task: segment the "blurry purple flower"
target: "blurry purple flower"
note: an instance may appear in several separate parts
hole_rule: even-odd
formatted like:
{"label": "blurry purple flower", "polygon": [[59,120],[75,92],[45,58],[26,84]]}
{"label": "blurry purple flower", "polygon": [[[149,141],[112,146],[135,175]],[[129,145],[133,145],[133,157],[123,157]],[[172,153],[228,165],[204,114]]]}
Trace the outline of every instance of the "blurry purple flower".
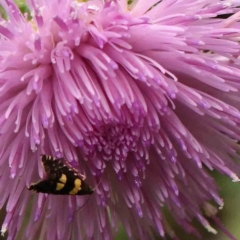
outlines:
{"label": "blurry purple flower", "polygon": [[[223,206],[215,181],[209,176],[208,169],[217,171],[237,181],[240,169],[237,163],[239,146],[236,141],[240,138],[240,61],[238,57],[240,50],[240,24],[236,21],[239,13],[226,20],[216,17],[222,14],[229,14],[237,12],[239,1],[199,0],[140,0],[128,5],[126,0],[105,1],[95,0],[84,2],[65,0],[27,0],[33,18],[29,21],[24,18],[12,0],[0,0],[9,20],[2,19],[0,27],[0,143],[0,207],[6,204],[7,214],[2,227],[2,233],[8,232],[8,239],[16,239],[17,233],[20,239],[65,239],[113,239],[121,221],[130,239],[153,239],[153,232],[170,235],[173,239],[177,238],[165,219],[162,207],[167,207],[176,221],[185,231],[198,234],[190,222],[195,218],[207,229],[214,232],[205,217],[204,210],[211,208],[207,202],[211,201]],[[87,182],[93,187],[100,181],[99,187],[79,213],[75,213],[89,197],[81,196],[59,196],[29,193],[26,186],[44,176],[39,157],[44,153],[59,157],[63,156],[82,173],[87,176]]]}

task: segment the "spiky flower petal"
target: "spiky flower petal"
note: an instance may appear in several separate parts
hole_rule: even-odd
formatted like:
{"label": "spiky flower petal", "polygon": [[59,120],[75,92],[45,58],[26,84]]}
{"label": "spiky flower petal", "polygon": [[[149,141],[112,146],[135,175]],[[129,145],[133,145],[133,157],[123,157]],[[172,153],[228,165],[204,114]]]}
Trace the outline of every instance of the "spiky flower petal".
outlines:
{"label": "spiky flower petal", "polygon": [[[129,5],[126,0],[94,0],[85,2],[66,0],[27,0],[32,17],[30,21],[21,14],[12,0],[0,0],[9,20],[2,19],[0,27],[0,161],[1,191],[0,208],[6,203],[7,214],[1,232],[8,231],[8,239],[40,239],[50,240],[55,239],[112,239],[118,228],[119,222],[123,224],[130,239],[153,239],[153,230],[163,236],[167,234],[176,239],[174,232],[169,227],[161,209],[166,205],[175,219],[187,232],[198,234],[190,222],[195,218],[209,230],[215,232],[206,219],[203,209],[207,201],[213,201],[220,206],[224,205],[216,186],[207,169],[216,170],[237,182],[240,168],[234,161],[239,159],[237,142],[240,138],[240,95],[240,70],[239,51],[240,26],[237,20],[238,1],[201,0],[197,1],[181,0],[154,1],[138,0]],[[39,159],[41,154],[48,154],[57,157],[65,157],[69,163],[85,175],[92,186],[99,184],[95,192],[81,212],[75,213],[86,201],[86,197],[35,195],[29,193],[26,186],[44,176]],[[219,15],[235,13],[234,17],[225,21]]]}

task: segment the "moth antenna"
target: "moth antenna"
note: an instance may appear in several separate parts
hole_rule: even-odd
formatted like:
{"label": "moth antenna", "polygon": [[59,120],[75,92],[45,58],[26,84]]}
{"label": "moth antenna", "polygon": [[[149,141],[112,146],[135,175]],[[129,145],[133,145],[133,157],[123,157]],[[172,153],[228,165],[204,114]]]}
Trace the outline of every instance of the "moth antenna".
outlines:
{"label": "moth antenna", "polygon": [[[90,199],[92,195],[89,195],[88,199],[86,201],[74,214],[74,215],[80,211],[88,202]],[[98,183],[97,184],[92,190],[95,191],[95,189],[99,186],[102,181],[102,175]]]}
{"label": "moth antenna", "polygon": [[91,196],[92,195],[88,196],[88,198],[85,202],[74,214],[75,215],[76,214],[87,204],[91,197]]}
{"label": "moth antenna", "polygon": [[98,187],[102,181],[103,176],[101,176],[100,179],[97,184],[92,190],[95,191],[96,187],[97,189]]}

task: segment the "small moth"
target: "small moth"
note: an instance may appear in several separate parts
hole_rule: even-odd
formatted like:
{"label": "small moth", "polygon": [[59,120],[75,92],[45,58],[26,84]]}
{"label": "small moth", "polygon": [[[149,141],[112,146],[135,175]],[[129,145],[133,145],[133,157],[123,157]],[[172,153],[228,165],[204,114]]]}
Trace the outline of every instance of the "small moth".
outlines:
{"label": "small moth", "polygon": [[94,190],[85,182],[85,176],[82,175],[75,169],[68,164],[63,162],[63,158],[56,159],[51,156],[45,155],[41,155],[41,159],[46,175],[46,179],[43,180],[36,183],[31,184],[28,188],[30,190],[39,193],[43,193],[59,195],[87,195],[92,194]]}

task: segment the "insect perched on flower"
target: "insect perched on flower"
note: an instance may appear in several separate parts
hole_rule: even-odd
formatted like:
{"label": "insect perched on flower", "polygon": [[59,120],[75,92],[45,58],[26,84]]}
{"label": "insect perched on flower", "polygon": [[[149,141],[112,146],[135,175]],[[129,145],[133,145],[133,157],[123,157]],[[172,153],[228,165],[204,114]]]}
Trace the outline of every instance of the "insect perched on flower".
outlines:
{"label": "insect perched on flower", "polygon": [[[196,219],[209,231],[216,233],[208,221],[223,204],[216,183],[207,170],[215,170],[238,182],[240,174],[239,158],[240,146],[237,142],[240,138],[240,25],[238,21],[239,1],[233,0],[135,0],[131,1],[123,0],[26,0],[31,16],[22,15],[13,0],[0,0],[0,5],[4,8],[6,15],[0,22],[0,207],[6,206],[6,215],[2,228],[2,233],[8,232],[8,239],[34,240],[39,239],[90,240],[113,240],[121,223],[130,239],[152,240],[156,234],[177,239],[176,234],[168,222],[163,208],[168,209],[176,222],[188,233],[200,235],[193,225],[192,220]],[[101,181],[82,211],[75,214],[88,196],[74,196],[79,193],[92,193],[81,174],[76,176],[68,168],[56,169],[50,164],[61,162],[43,157],[46,162],[44,171],[39,160],[40,153],[48,153],[59,158],[63,155],[69,165],[81,170],[92,184]],[[27,186],[32,190],[55,194],[31,194]],[[34,185],[29,184],[43,178],[45,173],[47,178]],[[232,14],[231,19],[222,19],[223,14]],[[55,193],[68,193],[64,197]]]}
{"label": "insect perched on flower", "polygon": [[60,195],[81,195],[92,194],[93,191],[87,184],[84,180],[86,176],[79,174],[77,170],[73,168],[68,164],[63,162],[63,159],[55,159],[51,156],[46,155],[42,155],[41,159],[45,171],[47,175],[47,178],[35,184],[31,184],[28,189],[40,193],[44,193]]}

